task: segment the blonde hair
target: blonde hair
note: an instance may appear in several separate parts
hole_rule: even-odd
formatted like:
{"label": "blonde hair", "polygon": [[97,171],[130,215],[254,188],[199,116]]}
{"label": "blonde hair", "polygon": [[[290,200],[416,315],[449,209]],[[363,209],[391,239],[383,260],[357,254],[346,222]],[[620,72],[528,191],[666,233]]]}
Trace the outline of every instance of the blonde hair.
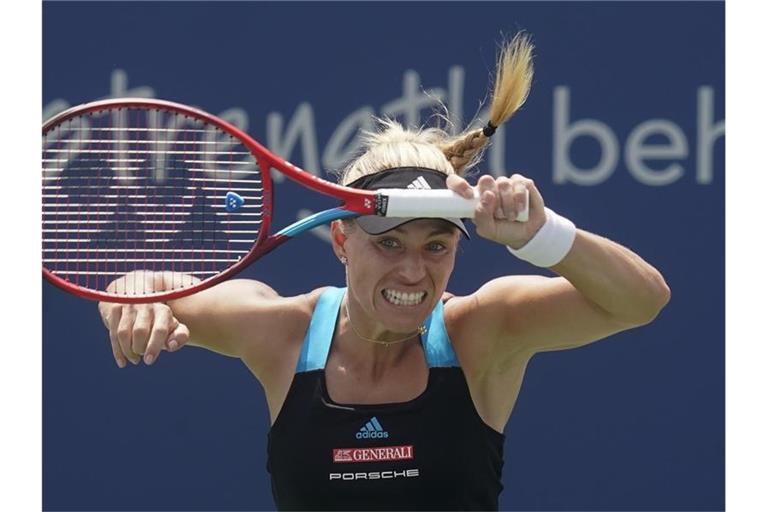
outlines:
{"label": "blonde hair", "polygon": [[379,126],[376,132],[362,132],[362,154],[340,171],[340,184],[347,185],[361,177],[387,169],[402,167],[423,167],[462,176],[479,161],[493,131],[515,114],[527,99],[533,76],[533,46],[526,34],[520,32],[510,41],[503,44],[499,53],[487,127],[465,131],[459,135],[453,136],[443,129],[435,127],[408,130],[394,120],[386,118],[377,120]]}

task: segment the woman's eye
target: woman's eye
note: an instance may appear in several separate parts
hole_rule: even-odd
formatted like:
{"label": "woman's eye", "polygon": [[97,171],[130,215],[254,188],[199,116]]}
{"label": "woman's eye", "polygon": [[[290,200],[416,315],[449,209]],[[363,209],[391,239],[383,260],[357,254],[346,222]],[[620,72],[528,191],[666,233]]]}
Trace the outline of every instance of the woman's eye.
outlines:
{"label": "woman's eye", "polygon": [[383,239],[379,241],[380,245],[386,248],[397,248],[399,245],[397,241],[393,239]]}
{"label": "woman's eye", "polygon": [[445,250],[446,246],[442,243],[438,242],[432,242],[427,245],[429,251],[435,252],[439,252]]}

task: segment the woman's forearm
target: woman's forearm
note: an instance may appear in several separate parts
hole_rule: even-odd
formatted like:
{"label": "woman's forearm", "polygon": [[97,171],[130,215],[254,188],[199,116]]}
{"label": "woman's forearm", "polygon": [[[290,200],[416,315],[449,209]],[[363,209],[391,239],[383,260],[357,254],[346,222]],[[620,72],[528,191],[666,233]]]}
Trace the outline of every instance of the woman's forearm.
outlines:
{"label": "woman's forearm", "polygon": [[621,321],[631,324],[645,324],[652,320],[670,299],[670,290],[661,274],[652,266],[630,250],[605,238],[578,229],[572,248],[563,260],[550,269],[566,278],[587,298]]}
{"label": "woman's forearm", "polygon": [[138,295],[146,293],[166,291],[190,286],[200,281],[199,279],[191,275],[177,272],[165,271],[159,271],[139,270],[130,272],[110,283],[107,289],[108,291],[126,295]]}

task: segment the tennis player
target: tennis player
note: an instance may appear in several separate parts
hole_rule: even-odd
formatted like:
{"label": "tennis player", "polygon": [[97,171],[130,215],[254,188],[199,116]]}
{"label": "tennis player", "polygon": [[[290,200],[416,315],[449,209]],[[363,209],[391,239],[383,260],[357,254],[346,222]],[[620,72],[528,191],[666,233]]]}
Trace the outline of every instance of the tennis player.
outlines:
{"label": "tennis player", "polygon": [[[521,258],[558,276],[503,276],[483,284],[469,296],[454,296],[446,292],[459,244],[470,235],[462,219],[408,219],[365,217],[332,223],[332,249],[346,269],[346,288],[324,287],[293,297],[282,297],[267,284],[250,280],[232,280],[190,296],[163,304],[139,305],[99,304],[117,365],[153,363],[162,350],[173,351],[189,344],[241,359],[264,388],[272,422],[268,440],[268,468],[278,509],[478,509],[495,510],[502,487],[503,433],[515,403],[529,359],[536,353],[582,346],[623,330],[650,323],[668,301],[671,293],[660,273],[628,248],[579,228],[547,207],[534,181],[518,173],[508,177],[481,176],[473,188],[462,176],[478,159],[494,130],[522,104],[530,86],[530,45],[524,37],[517,37],[502,51],[488,126],[453,137],[438,129],[409,130],[392,121],[383,121],[379,130],[364,137],[364,152],[341,172],[340,183],[355,188],[448,188],[469,198],[476,188],[481,198],[473,220],[478,236],[500,245],[497,258]],[[144,280],[147,289],[161,290],[170,285],[172,273],[135,272],[113,282]],[[515,221],[528,196],[530,207],[528,222]]]}

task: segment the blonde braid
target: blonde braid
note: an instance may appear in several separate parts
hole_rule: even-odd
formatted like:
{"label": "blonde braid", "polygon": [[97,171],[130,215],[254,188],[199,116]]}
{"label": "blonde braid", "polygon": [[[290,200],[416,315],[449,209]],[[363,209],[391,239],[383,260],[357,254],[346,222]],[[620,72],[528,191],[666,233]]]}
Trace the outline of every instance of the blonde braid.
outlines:
{"label": "blonde braid", "polygon": [[528,96],[533,76],[532,58],[533,46],[526,34],[520,32],[509,42],[503,45],[497,62],[496,77],[487,127],[468,131],[441,145],[441,149],[459,176],[479,161],[482,152],[496,128],[508,120],[524,103]]}
{"label": "blonde braid", "polygon": [[484,135],[482,129],[477,129],[450,141],[451,143],[441,148],[445,156],[451,164],[457,174],[463,175],[465,170],[471,167],[479,158],[483,149],[488,142],[489,138]]}

